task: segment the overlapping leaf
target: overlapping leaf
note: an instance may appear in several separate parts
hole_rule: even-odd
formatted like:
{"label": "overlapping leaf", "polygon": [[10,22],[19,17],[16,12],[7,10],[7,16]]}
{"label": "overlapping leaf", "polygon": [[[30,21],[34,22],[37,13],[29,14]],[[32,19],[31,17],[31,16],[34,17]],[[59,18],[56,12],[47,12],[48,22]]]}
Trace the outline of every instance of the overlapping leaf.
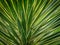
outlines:
{"label": "overlapping leaf", "polygon": [[60,45],[60,0],[0,0],[0,45]]}

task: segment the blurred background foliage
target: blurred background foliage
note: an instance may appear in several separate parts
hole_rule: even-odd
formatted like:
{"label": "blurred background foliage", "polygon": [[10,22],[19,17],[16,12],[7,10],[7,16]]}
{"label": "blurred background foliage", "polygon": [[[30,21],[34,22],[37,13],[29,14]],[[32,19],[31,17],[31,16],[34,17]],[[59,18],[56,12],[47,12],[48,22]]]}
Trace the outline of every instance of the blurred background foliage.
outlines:
{"label": "blurred background foliage", "polygon": [[60,45],[60,0],[0,0],[0,45]]}

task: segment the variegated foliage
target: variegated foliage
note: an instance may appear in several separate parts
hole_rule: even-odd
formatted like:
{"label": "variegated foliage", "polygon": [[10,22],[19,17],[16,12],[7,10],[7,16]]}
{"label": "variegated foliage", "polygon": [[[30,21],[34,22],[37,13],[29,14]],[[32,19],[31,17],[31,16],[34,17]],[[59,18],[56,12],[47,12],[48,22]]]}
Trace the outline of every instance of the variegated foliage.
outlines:
{"label": "variegated foliage", "polygon": [[60,45],[60,0],[0,0],[0,45]]}

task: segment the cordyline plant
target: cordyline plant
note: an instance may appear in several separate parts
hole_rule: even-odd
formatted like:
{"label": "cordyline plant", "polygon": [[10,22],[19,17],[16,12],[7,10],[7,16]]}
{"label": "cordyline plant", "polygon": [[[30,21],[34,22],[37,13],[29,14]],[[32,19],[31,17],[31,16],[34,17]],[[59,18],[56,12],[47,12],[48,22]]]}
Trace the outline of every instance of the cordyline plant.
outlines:
{"label": "cordyline plant", "polygon": [[60,45],[60,0],[0,0],[0,45]]}

